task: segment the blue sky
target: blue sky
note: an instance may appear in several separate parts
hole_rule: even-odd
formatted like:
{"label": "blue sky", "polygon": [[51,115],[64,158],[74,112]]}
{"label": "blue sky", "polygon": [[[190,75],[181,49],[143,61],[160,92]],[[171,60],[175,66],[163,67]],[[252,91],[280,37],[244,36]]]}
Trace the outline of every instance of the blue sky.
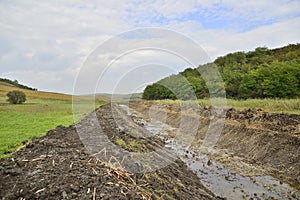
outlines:
{"label": "blue sky", "polygon": [[[293,43],[300,43],[300,0],[256,0],[252,1],[230,0],[171,0],[167,1],[159,0],[141,0],[123,1],[113,0],[109,1],[99,0],[82,1],[78,0],[65,0],[55,1],[11,0],[9,1],[0,1],[0,77],[10,78],[42,90],[72,93],[75,80],[85,60],[94,49],[107,40],[123,32],[137,28],[152,27],[168,29],[185,35],[199,44],[212,60],[219,56],[235,51],[248,51],[260,46],[266,46],[270,48],[274,48]],[[172,72],[182,70],[182,63],[173,63],[172,58],[165,57],[165,59],[171,59],[169,63],[174,68]],[[99,92],[111,92],[111,83],[100,87]],[[141,36],[131,35],[136,39]],[[165,76],[165,72],[160,75]],[[164,65],[168,65],[167,61]]]}

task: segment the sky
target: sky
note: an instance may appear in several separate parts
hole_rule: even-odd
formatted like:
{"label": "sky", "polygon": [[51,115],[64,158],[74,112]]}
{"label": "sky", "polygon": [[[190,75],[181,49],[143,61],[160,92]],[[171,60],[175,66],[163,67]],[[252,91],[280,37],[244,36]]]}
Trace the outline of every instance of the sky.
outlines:
{"label": "sky", "polygon": [[[109,0],[92,0],[88,1],[72,0],[46,1],[20,0],[0,1],[0,77],[9,78],[20,82],[43,91],[53,91],[71,94],[96,92],[117,93],[141,92],[146,85],[192,65],[184,60],[182,55],[196,55],[197,50],[193,48],[193,42],[203,49],[198,60],[191,57],[194,65],[203,64],[227,53],[238,51],[249,51],[259,47],[277,48],[286,45],[300,42],[300,0],[189,0],[133,0],[129,1]],[[162,31],[158,33],[149,32],[149,28]],[[135,49],[138,47],[150,47],[147,49]]]}

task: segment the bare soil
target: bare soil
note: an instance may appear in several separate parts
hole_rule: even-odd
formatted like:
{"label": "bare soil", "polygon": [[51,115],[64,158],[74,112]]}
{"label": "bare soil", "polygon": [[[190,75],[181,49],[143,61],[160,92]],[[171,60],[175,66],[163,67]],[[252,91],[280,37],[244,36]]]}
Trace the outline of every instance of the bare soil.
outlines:
{"label": "bare soil", "polygon": [[[48,132],[45,136],[26,144],[20,150],[16,152],[8,159],[1,159],[0,164],[0,195],[1,199],[221,199],[205,188],[201,182],[195,174],[187,168],[185,164],[179,159],[172,164],[164,168],[155,171],[142,174],[132,174],[127,172],[116,166],[112,163],[98,159],[90,154],[83,145],[77,133],[74,125],[67,127],[59,126],[55,129]],[[152,151],[157,144],[164,144],[157,138],[153,138],[155,145],[141,139],[137,139],[119,130],[112,115],[110,104],[100,108],[95,111],[104,131],[113,143],[118,144],[118,140],[122,139],[126,142],[136,140],[134,147],[126,146],[127,150],[139,152]],[[89,121],[89,115],[81,123]]]}
{"label": "bare soil", "polygon": [[[213,159],[232,167],[239,163],[234,163],[234,158],[238,157],[243,162],[256,166],[257,169],[260,169],[260,175],[269,175],[275,177],[284,183],[287,183],[300,192],[300,115],[293,114],[273,113],[265,112],[260,109],[237,110],[232,108],[227,110],[223,109],[226,115],[222,132],[215,147],[224,150],[230,156],[227,158],[221,157],[216,157],[216,155],[211,155]],[[130,107],[136,110],[144,115],[145,119],[150,120],[149,111],[154,112],[159,116],[166,115],[165,122],[174,127],[179,127],[181,119],[183,115],[191,115],[192,111],[187,113],[182,113],[180,105],[170,104],[159,104],[159,109],[155,109],[154,102],[131,102]],[[212,107],[200,107],[196,117],[200,117],[201,125],[198,129],[194,144],[196,146],[201,146],[201,142],[204,138],[210,124],[212,117]],[[247,176],[251,176],[251,173],[257,174],[259,172],[248,172]]]}
{"label": "bare soil", "polygon": [[[116,124],[116,117],[120,117],[123,113],[118,113],[113,116],[111,105],[106,105],[87,116],[75,126],[64,127],[60,126],[48,132],[45,136],[26,144],[9,158],[0,160],[0,199],[222,199],[205,187],[197,175],[188,168],[184,162],[179,159],[167,166],[152,172],[140,173],[130,173],[122,168],[123,161],[114,162],[109,159],[102,160],[88,152],[77,132],[76,126],[87,132],[91,130],[95,124],[91,117],[95,113],[103,132],[113,144],[118,145],[129,152],[149,152],[153,151],[166,143],[159,137],[143,137],[143,121],[139,122],[140,118],[136,116],[134,129],[128,129],[128,124],[133,121],[123,116],[120,124]],[[235,172],[247,177],[260,174],[272,176],[300,191],[300,115],[294,115],[270,113],[255,109],[239,111],[234,109],[224,110],[226,117],[223,129],[215,148],[222,150],[221,155],[207,153],[210,159],[207,163],[208,166],[213,161],[221,162],[231,170],[245,168],[244,172]],[[173,127],[179,127],[182,116],[199,117],[201,125],[198,129],[193,145],[196,147],[201,145],[213,116],[212,107],[201,107],[198,113],[188,112],[182,113],[179,105],[172,104],[155,106],[153,102],[131,102],[130,107],[142,114],[142,119],[150,120],[150,113],[155,114],[163,121]],[[91,145],[98,146],[93,138],[87,138]],[[246,170],[248,162],[251,166],[255,166],[254,170]],[[168,137],[174,137],[174,133],[170,132]],[[291,200],[298,197],[291,194]],[[264,199],[253,196],[254,199]],[[241,168],[241,163],[246,163]],[[245,196],[246,200],[251,198]]]}

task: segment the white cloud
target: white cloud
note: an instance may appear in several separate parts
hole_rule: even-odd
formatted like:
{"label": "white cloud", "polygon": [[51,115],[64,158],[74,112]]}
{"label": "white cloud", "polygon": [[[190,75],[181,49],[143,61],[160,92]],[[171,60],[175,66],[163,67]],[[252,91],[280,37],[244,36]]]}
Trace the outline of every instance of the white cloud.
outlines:
{"label": "white cloud", "polygon": [[225,54],[225,52],[246,51],[254,50],[257,47],[261,47],[266,46],[269,48],[275,48],[294,43],[299,43],[300,39],[300,17],[297,18],[277,23],[270,25],[263,26],[251,31],[241,33],[229,32],[222,32],[220,33],[215,31],[211,32],[212,40],[203,43],[203,45],[208,52],[208,53],[213,59],[217,57]]}
{"label": "white cloud", "polygon": [[299,11],[300,3],[298,0],[287,1],[277,0],[245,1],[227,0],[223,2],[225,6],[232,9],[231,11],[227,12],[227,14],[232,16],[239,17],[245,17],[249,19],[250,20],[266,20],[274,18],[276,19],[279,18],[284,18],[299,15]]}
{"label": "white cloud", "polygon": [[[207,57],[201,49],[199,49],[197,45],[183,36],[175,32],[164,30],[153,28],[155,29],[149,29],[137,30],[123,34],[115,38],[108,41],[95,50],[89,57],[80,70],[80,74],[76,82],[76,89],[75,93],[93,93],[97,84],[97,80],[102,87],[98,87],[98,92],[104,91],[105,92],[113,91],[113,88],[120,82],[122,77],[136,71],[137,66],[140,73],[144,67],[149,75],[145,78],[133,73],[129,81],[122,84],[123,92],[131,92],[134,84],[141,85],[140,81],[141,79],[148,83],[157,79],[156,77],[162,78],[166,76],[162,69],[166,66],[169,70],[169,73],[176,73],[192,65],[196,67],[199,63],[203,63],[207,62]],[[147,66],[161,66],[162,68],[155,68],[155,70],[149,70]],[[127,91],[125,89],[127,85]]]}
{"label": "white cloud", "polygon": [[[27,1],[9,0],[11,1],[0,1],[0,75],[19,80],[39,89],[72,92],[73,83],[80,66],[91,51],[103,42],[121,32],[144,26],[167,28],[187,35],[203,46],[212,59],[232,51],[241,50],[251,50],[258,46],[278,47],[291,43],[299,42],[299,10],[300,4],[299,0],[284,1],[276,0],[246,1],[228,0],[224,1],[218,0],[172,0],[168,1],[158,0],[149,0],[120,1],[116,0],[104,1],[93,0],[88,2],[77,0],[45,1]],[[128,64],[136,63],[142,59],[146,62],[150,61],[151,53],[147,51],[147,56],[136,54],[122,61]],[[176,67],[182,64],[174,58],[161,56],[161,59],[168,59],[167,63]],[[171,41],[162,39],[163,40],[147,41],[149,45],[159,43],[163,44]],[[180,41],[172,42],[169,46],[180,46]],[[206,28],[212,23],[214,28]]]}

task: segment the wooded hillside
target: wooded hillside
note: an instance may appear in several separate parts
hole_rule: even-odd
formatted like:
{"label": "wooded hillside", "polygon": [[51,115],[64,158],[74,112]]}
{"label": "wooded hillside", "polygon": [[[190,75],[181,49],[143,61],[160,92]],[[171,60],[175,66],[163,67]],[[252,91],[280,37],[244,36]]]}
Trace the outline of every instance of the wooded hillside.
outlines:
{"label": "wooded hillside", "polygon": [[224,56],[218,58],[212,63],[201,65],[196,69],[188,68],[176,75],[172,75],[146,87],[143,94],[143,98],[148,100],[159,99],[180,99],[185,100],[197,98],[204,98],[209,96],[207,85],[199,72],[209,68],[215,63],[220,73],[224,83],[227,97],[239,99],[256,98],[296,98],[300,96],[300,44],[291,44],[284,47],[270,50],[265,47],[257,47],[255,51],[230,53]]}

